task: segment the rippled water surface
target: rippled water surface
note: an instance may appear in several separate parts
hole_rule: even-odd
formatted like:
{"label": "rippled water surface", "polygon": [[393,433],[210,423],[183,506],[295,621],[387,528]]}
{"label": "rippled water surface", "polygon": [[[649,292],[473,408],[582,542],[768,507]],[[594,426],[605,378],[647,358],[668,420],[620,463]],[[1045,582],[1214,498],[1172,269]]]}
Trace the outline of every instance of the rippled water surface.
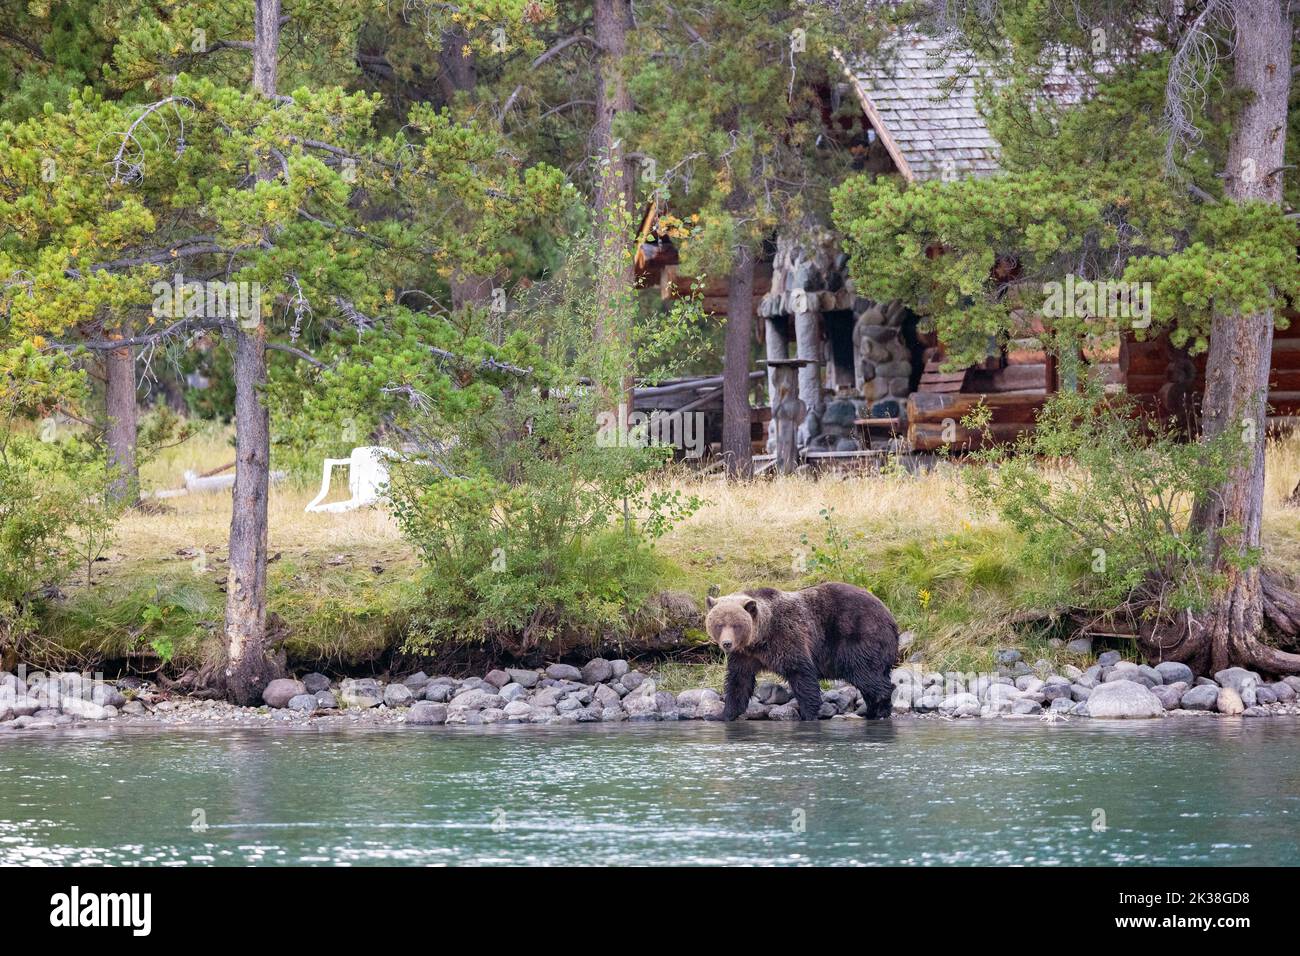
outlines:
{"label": "rippled water surface", "polygon": [[1067,725],[931,721],[644,725],[381,730],[348,732],[297,730],[165,731],[98,730],[0,738],[0,863],[217,864],[693,864],[1300,864],[1300,720],[1073,722]]}

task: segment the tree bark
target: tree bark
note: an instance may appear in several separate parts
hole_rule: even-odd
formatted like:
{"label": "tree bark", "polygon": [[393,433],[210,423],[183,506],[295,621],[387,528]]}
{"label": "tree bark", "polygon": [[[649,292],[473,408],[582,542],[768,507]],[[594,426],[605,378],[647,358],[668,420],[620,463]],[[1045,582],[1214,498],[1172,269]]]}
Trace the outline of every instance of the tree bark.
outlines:
{"label": "tree bark", "polygon": [[138,500],[139,486],[136,453],[138,426],[137,393],[134,352],[129,346],[106,353],[105,359],[106,394],[105,399],[107,424],[105,436],[107,451],[107,464],[112,473],[107,492],[110,501],[117,504],[132,505]]}
{"label": "tree bark", "polygon": [[728,282],[728,310],[724,346],[722,450],[727,474],[732,477],[750,477],[753,470],[751,443],[751,418],[749,400],[750,381],[749,377],[753,334],[753,298],[755,259],[753,251],[746,245],[740,244],[734,250]]}
{"label": "tree bark", "polygon": [[[266,327],[260,308],[255,325],[243,315],[235,332],[234,376],[235,380],[236,471],[229,542],[227,598],[225,623],[227,660],[224,677],[227,696],[238,704],[259,704],[262,691],[278,670],[266,656],[266,553],[267,549],[270,437],[268,411],[260,394],[266,383]],[[253,90],[268,97],[276,92],[280,7],[280,0],[255,0]],[[258,171],[259,179],[269,179],[274,173],[267,166]]]}
{"label": "tree bark", "polygon": [[628,161],[623,143],[614,135],[616,117],[633,109],[623,70],[632,18],[630,0],[595,0],[593,28],[598,63],[596,121],[591,138],[596,167],[594,214],[598,254],[598,289],[596,325],[596,341],[619,352],[617,399],[631,409],[631,309],[635,274],[632,254],[630,228],[635,219],[635,166]]}
{"label": "tree bark", "polygon": [[[1253,314],[1216,315],[1212,324],[1202,424],[1205,441],[1237,429],[1246,440],[1246,458],[1221,487],[1211,489],[1194,504],[1191,527],[1208,535],[1207,562],[1226,584],[1208,609],[1194,621],[1183,622],[1174,635],[1159,634],[1148,649],[1167,659],[1182,660],[1203,674],[1238,665],[1275,673],[1300,672],[1300,655],[1283,653],[1259,643],[1265,619],[1264,585],[1259,568],[1244,561],[1249,551],[1260,547],[1263,509],[1267,396],[1275,317],[1272,309]],[[1236,43],[1233,53],[1234,86],[1249,94],[1233,127],[1228,154],[1227,197],[1234,202],[1260,201],[1280,205],[1290,79],[1291,17],[1279,0],[1235,0]]]}

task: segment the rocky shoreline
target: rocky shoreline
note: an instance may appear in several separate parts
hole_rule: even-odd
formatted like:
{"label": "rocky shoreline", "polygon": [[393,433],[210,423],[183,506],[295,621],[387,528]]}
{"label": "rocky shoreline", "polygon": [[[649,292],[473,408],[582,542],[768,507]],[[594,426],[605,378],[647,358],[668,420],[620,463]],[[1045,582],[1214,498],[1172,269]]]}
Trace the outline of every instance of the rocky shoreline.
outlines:
{"label": "rocky shoreline", "polygon": [[[581,668],[557,662],[542,669],[494,669],[481,678],[433,677],[421,671],[387,682],[374,678],[346,678],[338,682],[318,673],[273,681],[266,689],[262,707],[241,707],[224,702],[169,695],[137,677],[108,681],[77,673],[0,673],[0,732],[49,730],[87,724],[226,726],[305,725],[326,728],[365,725],[449,725],[609,723],[632,721],[721,720],[723,698],[713,688],[695,688],[674,694],[660,689],[655,675],[632,668],[627,661],[595,658]],[[1167,662],[1152,667],[1121,660],[1118,652],[1105,652],[1087,669],[1065,666],[1056,674],[1045,660],[1029,667],[1015,650],[998,651],[997,670],[985,673],[929,672],[916,663],[894,669],[894,717],[954,719],[1149,719],[1186,716],[1217,718],[1300,715],[1300,677],[1270,682],[1243,668],[1230,668],[1210,678],[1195,678],[1185,665]],[[785,684],[765,681],[758,686],[745,715],[746,720],[798,721],[798,708]],[[839,682],[822,692],[821,719],[860,720],[861,698],[856,688]]]}

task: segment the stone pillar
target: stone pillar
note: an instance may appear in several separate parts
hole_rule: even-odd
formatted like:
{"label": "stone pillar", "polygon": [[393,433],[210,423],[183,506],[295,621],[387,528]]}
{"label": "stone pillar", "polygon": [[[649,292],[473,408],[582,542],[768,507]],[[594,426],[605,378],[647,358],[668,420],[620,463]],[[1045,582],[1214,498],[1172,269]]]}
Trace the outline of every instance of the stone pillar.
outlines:
{"label": "stone pillar", "polygon": [[[784,321],[778,317],[770,317],[766,319],[765,339],[765,355],[769,362],[788,359],[788,340]],[[779,401],[776,370],[769,364],[767,371],[768,396],[772,414],[768,429],[769,434],[766,448],[769,453],[775,453],[776,435],[776,408]]]}
{"label": "stone pillar", "polygon": [[820,407],[822,398],[821,363],[822,354],[821,329],[821,317],[819,311],[803,311],[795,313],[796,358],[811,360],[812,364],[799,368],[798,398],[806,405],[807,413],[799,431],[799,445],[804,446],[817,431],[815,412]]}

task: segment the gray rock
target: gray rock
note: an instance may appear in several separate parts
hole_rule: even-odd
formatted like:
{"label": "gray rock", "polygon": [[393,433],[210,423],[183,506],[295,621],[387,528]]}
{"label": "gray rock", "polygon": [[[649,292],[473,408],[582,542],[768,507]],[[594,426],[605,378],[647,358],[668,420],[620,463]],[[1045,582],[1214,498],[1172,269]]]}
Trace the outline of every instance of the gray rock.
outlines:
{"label": "gray rock", "polygon": [[383,699],[384,705],[390,709],[409,706],[416,697],[409,688],[403,684],[389,684],[384,691]]}
{"label": "gray rock", "polygon": [[535,708],[554,708],[564,694],[561,688],[552,686],[543,688],[534,693],[530,701]]}
{"label": "gray rock", "polygon": [[1181,683],[1170,685],[1160,685],[1152,688],[1152,692],[1160,701],[1165,710],[1174,710],[1180,707],[1183,691],[1180,687],[1185,688]]}
{"label": "gray rock", "polygon": [[423,699],[430,702],[445,703],[450,701],[454,695],[455,691],[454,685],[442,682],[430,682],[424,689]]}
{"label": "gray rock", "polygon": [[1012,702],[1012,713],[1019,715],[1034,715],[1042,713],[1042,705],[1036,701],[1023,698]]}
{"label": "gray rock", "polygon": [[1289,685],[1300,695],[1300,676],[1296,676],[1291,676],[1283,677],[1282,682],[1283,682]]}
{"label": "gray rock", "polygon": [[293,697],[306,694],[307,690],[303,682],[297,680],[284,678],[271,681],[264,690],[262,694],[262,699],[268,706],[279,709],[285,708]]}
{"label": "gray rock", "polygon": [[1155,668],[1144,664],[1139,666],[1139,670],[1142,675],[1150,679],[1150,686],[1155,686],[1165,683],[1164,678],[1161,672]]}
{"label": "gray rock", "polygon": [[1018,678],[1015,682],[1015,686],[1022,691],[1029,693],[1033,693],[1043,689],[1044,685],[1044,681],[1034,676],[1025,676]]}
{"label": "gray rock", "polygon": [[801,715],[796,701],[792,700],[782,704],[771,706],[767,713],[767,719],[777,721],[797,721],[801,719]]}
{"label": "gray rock", "polygon": [[619,682],[630,692],[635,691],[647,680],[646,676],[638,671],[632,670],[621,677]]}
{"label": "gray rock", "polygon": [[582,709],[584,705],[581,701],[573,697],[567,697],[556,704],[556,709],[558,713],[562,714],[577,710]]}
{"label": "gray rock", "polygon": [[115,713],[115,709],[110,714],[110,708],[105,707],[77,696],[67,696],[62,699],[61,706],[64,714],[77,719],[96,721],[107,719]]}
{"label": "gray rock", "polygon": [[533,711],[533,707],[525,701],[515,699],[507,703],[503,710],[507,719],[521,721],[527,720],[531,718]]}
{"label": "gray rock", "polygon": [[1229,688],[1237,693],[1245,707],[1250,707],[1256,704],[1256,689],[1261,682],[1258,674],[1240,667],[1233,667],[1215,673],[1215,679],[1221,687]]}
{"label": "gray rock", "polygon": [[1263,706],[1257,706],[1244,709],[1242,716],[1252,718],[1265,717],[1269,717],[1273,716],[1273,712]]}
{"label": "gray rock", "polygon": [[1113,666],[1122,661],[1122,655],[1117,651],[1112,650],[1101,653],[1097,658],[1097,664],[1102,667]]}
{"label": "gray rock", "polygon": [[1160,674],[1164,684],[1171,684],[1182,681],[1190,686],[1194,680],[1194,674],[1188,666],[1182,663],[1170,661],[1162,661],[1153,667]]}
{"label": "gray rock", "polygon": [[512,681],[507,671],[499,669],[495,669],[488,672],[484,677],[484,681],[496,688],[499,689]]}
{"label": "gray rock", "polygon": [[1090,655],[1092,652],[1092,638],[1088,637],[1077,637],[1065,643],[1065,649],[1067,652],[1084,655]]}
{"label": "gray rock", "polygon": [[760,702],[755,698],[751,697],[743,717],[746,720],[766,720],[771,707]]}
{"label": "gray rock", "polygon": [[913,631],[908,630],[899,634],[898,639],[898,648],[900,655],[912,646],[915,641],[915,635]]}
{"label": "gray rock", "polygon": [[1160,699],[1141,683],[1127,680],[1106,682],[1092,691],[1086,704],[1090,717],[1101,719],[1137,719],[1158,717],[1163,715],[1165,708]]}
{"label": "gray rock", "polygon": [[291,698],[287,703],[287,709],[300,712],[312,712],[317,709],[317,702],[316,695],[308,693],[302,693]]}
{"label": "gray rock", "polygon": [[1015,649],[1000,649],[995,652],[994,659],[997,664],[1004,665],[1011,665],[1021,661],[1022,655],[1020,651]]}
{"label": "gray rock", "polygon": [[121,708],[122,713],[133,716],[144,716],[147,712],[144,704],[138,700],[130,700]]}
{"label": "gray rock", "polygon": [[539,674],[535,670],[517,669],[509,668],[506,672],[511,681],[518,684],[527,689],[531,689],[537,686],[540,678]]}
{"label": "gray rock", "polygon": [[315,703],[317,709],[326,710],[338,709],[339,705],[334,693],[329,690],[324,690],[314,694]]}
{"label": "gray rock", "polygon": [[1289,702],[1295,699],[1297,695],[1295,689],[1289,684],[1284,681],[1279,681],[1275,683],[1268,685],[1269,689],[1273,692],[1277,700],[1284,703]]}
{"label": "gray rock", "polygon": [[612,662],[602,658],[596,658],[587,662],[581,669],[581,679],[587,684],[600,684],[615,677]]}
{"label": "gray rock", "polygon": [[509,682],[500,689],[499,694],[504,701],[511,702],[527,696],[527,691],[521,684],[514,682]]}
{"label": "gray rock", "polygon": [[617,722],[626,721],[628,718],[627,712],[619,705],[614,707],[607,707],[602,710],[600,719],[604,722]]}
{"label": "gray rock", "polygon": [[97,683],[92,692],[92,701],[103,706],[112,706],[120,709],[127,701],[126,697],[114,686],[104,683]]}
{"label": "gray rock", "polygon": [[349,678],[342,681],[340,686],[339,697],[344,706],[366,709],[378,706],[383,700],[383,690],[378,681],[371,678],[353,679]]}
{"label": "gray rock", "polygon": [[1065,698],[1057,698],[1052,701],[1049,710],[1055,713],[1068,713],[1074,708],[1074,703],[1071,699]]}
{"label": "gray rock", "polygon": [[405,717],[406,723],[418,725],[438,725],[446,723],[449,708],[446,704],[427,701],[419,701],[412,705],[407,712]]}
{"label": "gray rock", "polygon": [[629,720],[643,721],[661,719],[654,693],[647,694],[637,693],[629,693],[622,701],[622,705],[628,716]]}
{"label": "gray rock", "polygon": [[1255,688],[1257,706],[1264,706],[1277,703],[1277,698],[1274,692],[1267,685],[1262,685]]}
{"label": "gray rock", "polygon": [[578,668],[571,665],[559,663],[553,663],[546,668],[546,672],[547,676],[555,680],[563,680],[580,681],[582,678],[582,673]]}
{"label": "gray rock", "polygon": [[430,680],[429,675],[422,671],[418,671],[401,679],[401,683],[409,689],[416,698],[422,697],[422,693],[424,689],[428,684]]}
{"label": "gray rock", "polygon": [[629,662],[623,659],[615,659],[610,662],[613,673],[614,679],[620,679],[629,672],[630,667]]}
{"label": "gray rock", "polygon": [[1086,702],[1094,688],[1088,687],[1080,683],[1071,684],[1070,691],[1070,697],[1073,701],[1080,702]]}
{"label": "gray rock", "polygon": [[303,685],[307,693],[316,694],[329,690],[331,685],[329,678],[322,674],[313,672],[305,675],[302,679]]}
{"label": "gray rock", "polygon": [[499,695],[478,689],[470,689],[462,692],[453,698],[449,706],[449,713],[458,711],[463,712],[475,711],[492,708],[501,708],[504,702]]}
{"label": "gray rock", "polygon": [[793,696],[786,685],[772,682],[764,682],[757,687],[756,696],[761,703],[776,706],[783,705],[791,701]]}
{"label": "gray rock", "polygon": [[678,707],[683,710],[698,707],[703,701],[714,701],[722,699],[717,691],[710,688],[684,690],[678,694],[676,700]]}
{"label": "gray rock", "polygon": [[1062,677],[1052,677],[1042,685],[1041,692],[1045,700],[1049,702],[1061,698],[1070,698],[1072,694],[1072,686],[1068,680]]}
{"label": "gray rock", "polygon": [[726,706],[720,697],[716,699],[703,699],[694,709],[694,719],[716,721],[721,719]]}
{"label": "gray rock", "polygon": [[666,720],[678,720],[679,713],[675,696],[669,692],[663,691],[657,691],[654,696],[655,704],[661,719]]}
{"label": "gray rock", "polygon": [[1215,685],[1198,684],[1183,693],[1180,702],[1180,708],[1185,710],[1202,711],[1213,711],[1217,704],[1219,688]]}
{"label": "gray rock", "polygon": [[1216,681],[1208,677],[1200,676],[1195,679],[1195,686],[1213,686],[1217,688],[1219,686]]}

